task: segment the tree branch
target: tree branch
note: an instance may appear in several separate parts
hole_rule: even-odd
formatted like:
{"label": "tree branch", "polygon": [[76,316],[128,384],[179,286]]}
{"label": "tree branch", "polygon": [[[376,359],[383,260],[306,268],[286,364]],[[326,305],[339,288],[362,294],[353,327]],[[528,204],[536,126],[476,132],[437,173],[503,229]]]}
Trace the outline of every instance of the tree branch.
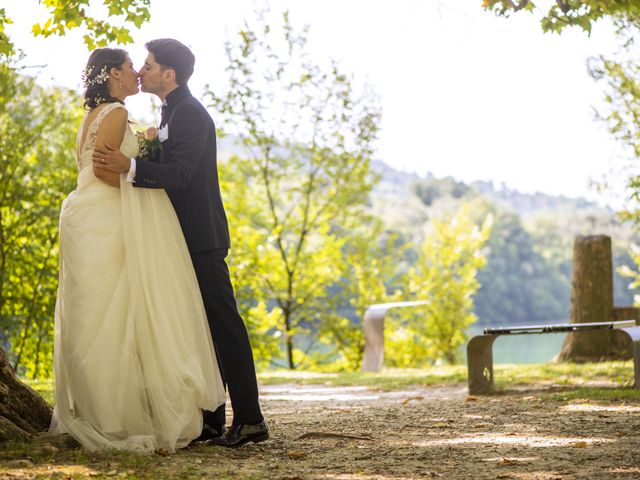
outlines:
{"label": "tree branch", "polygon": [[513,8],[514,12],[516,12],[524,8],[529,4],[529,0],[522,0],[518,2],[515,2],[511,0],[507,0],[508,4]]}
{"label": "tree branch", "polygon": [[566,14],[570,11],[571,7],[568,1],[560,0],[556,0],[556,2],[561,11],[565,14]]}

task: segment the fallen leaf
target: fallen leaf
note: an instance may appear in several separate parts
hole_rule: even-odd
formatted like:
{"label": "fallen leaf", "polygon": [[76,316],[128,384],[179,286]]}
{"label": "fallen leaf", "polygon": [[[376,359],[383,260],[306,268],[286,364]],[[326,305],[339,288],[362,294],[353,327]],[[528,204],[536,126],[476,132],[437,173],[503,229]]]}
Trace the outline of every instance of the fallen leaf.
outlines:
{"label": "fallen leaf", "polygon": [[517,462],[514,460],[508,458],[502,457],[500,457],[497,462],[497,465],[502,466],[511,465],[515,465]]}
{"label": "fallen leaf", "polygon": [[434,428],[445,428],[449,427],[449,424],[445,422],[437,422],[430,425]]}
{"label": "fallen leaf", "polygon": [[409,403],[410,401],[415,400],[422,400],[425,398],[422,396],[413,396],[415,397],[410,397],[403,400],[402,404],[405,405]]}
{"label": "fallen leaf", "polygon": [[477,401],[481,400],[477,397],[473,396],[468,396],[466,399],[467,402]]}
{"label": "fallen leaf", "polygon": [[572,443],[572,446],[576,448],[586,448],[588,445],[586,441],[577,441]]}
{"label": "fallen leaf", "polygon": [[302,459],[306,457],[306,453],[301,451],[288,451],[287,454],[288,458],[294,460],[298,460]]}

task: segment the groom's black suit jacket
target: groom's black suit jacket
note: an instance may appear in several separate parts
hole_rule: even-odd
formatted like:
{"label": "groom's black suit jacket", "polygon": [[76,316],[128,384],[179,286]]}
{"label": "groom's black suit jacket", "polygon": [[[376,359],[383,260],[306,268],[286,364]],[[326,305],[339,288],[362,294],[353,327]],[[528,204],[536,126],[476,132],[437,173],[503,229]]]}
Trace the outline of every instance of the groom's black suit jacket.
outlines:
{"label": "groom's black suit jacket", "polygon": [[228,249],[230,245],[228,226],[220,191],[217,167],[215,126],[211,117],[199,101],[193,97],[186,85],[181,85],[166,97],[166,104],[163,108],[161,127],[168,127],[168,138],[162,142],[162,148],[155,161],[143,160],[136,160],[135,186],[149,188],[161,188],[165,189],[174,207],[190,252],[202,252],[215,249]]}
{"label": "groom's black suit jacket", "polygon": [[[263,419],[259,405],[257,384],[252,352],[246,328],[238,311],[227,265],[224,259],[229,249],[229,231],[220,193],[217,169],[215,126],[207,111],[191,94],[186,86],[179,87],[167,96],[160,126],[168,125],[168,139],[163,142],[161,151],[156,161],[137,161],[135,179],[135,186],[165,189],[177,214],[189,249],[201,292],[221,372],[228,389],[234,413],[234,422],[241,424],[257,423]],[[221,405],[215,412],[204,412],[204,423],[217,430],[225,425],[225,406]]]}

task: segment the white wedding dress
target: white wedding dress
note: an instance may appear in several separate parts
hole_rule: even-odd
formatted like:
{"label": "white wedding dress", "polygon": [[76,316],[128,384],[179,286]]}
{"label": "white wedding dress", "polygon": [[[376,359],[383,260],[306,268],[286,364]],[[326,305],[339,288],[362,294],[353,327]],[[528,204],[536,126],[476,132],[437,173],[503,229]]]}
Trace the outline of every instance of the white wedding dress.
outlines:
{"label": "white wedding dress", "polygon": [[[120,188],[109,186],[95,177],[92,168],[92,155],[99,126],[107,114],[115,108],[124,108],[120,103],[105,104],[88,127],[83,145],[77,149],[78,186],[63,203],[60,216],[60,276],[55,318],[54,366],[55,406],[50,432],[70,434],[89,450],[113,448],[146,452],[163,449],[171,452],[186,445],[200,434],[202,427],[202,409],[213,411],[224,402],[224,391],[197,281],[177,217],[164,190],[135,188],[122,177]],[[134,157],[138,151],[138,141],[128,126],[120,149],[127,156]],[[78,135],[78,142],[82,140],[86,117]]]}

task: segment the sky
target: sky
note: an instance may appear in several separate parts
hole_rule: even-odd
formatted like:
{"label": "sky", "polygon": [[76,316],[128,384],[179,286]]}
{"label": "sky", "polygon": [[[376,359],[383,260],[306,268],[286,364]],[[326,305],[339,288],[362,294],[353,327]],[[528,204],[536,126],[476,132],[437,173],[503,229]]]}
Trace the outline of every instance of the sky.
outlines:
{"label": "sky", "polygon": [[[531,194],[537,191],[557,195],[582,196],[612,205],[620,201],[615,194],[603,197],[590,187],[590,180],[601,180],[619,160],[621,151],[602,123],[594,120],[594,108],[602,108],[603,86],[590,79],[586,65],[587,58],[614,51],[616,44],[611,26],[598,24],[590,36],[580,30],[568,30],[561,35],[542,33],[537,17],[524,13],[505,20],[481,9],[481,0],[276,0],[256,4],[269,6],[274,15],[287,9],[295,26],[310,25],[310,50],[319,61],[334,60],[377,93],[382,109],[381,131],[375,157],[400,170],[441,177],[449,175],[464,181],[486,180]],[[196,56],[196,70],[189,84],[194,95],[201,96],[207,83],[215,90],[226,85],[224,40],[236,34],[244,19],[253,17],[256,1],[184,0],[151,0],[151,22],[132,32],[136,44],[126,46],[135,65],[142,66],[146,53],[144,42],[152,38],[173,37],[188,45]],[[60,84],[80,91],[80,74],[89,55],[78,30],[61,38],[35,39],[30,35],[31,25],[45,13],[36,0],[7,0],[2,3],[15,23],[6,29],[11,38],[26,54],[27,74],[36,75],[43,84]],[[126,101],[132,116],[137,120],[153,121],[151,96],[140,94]]]}

